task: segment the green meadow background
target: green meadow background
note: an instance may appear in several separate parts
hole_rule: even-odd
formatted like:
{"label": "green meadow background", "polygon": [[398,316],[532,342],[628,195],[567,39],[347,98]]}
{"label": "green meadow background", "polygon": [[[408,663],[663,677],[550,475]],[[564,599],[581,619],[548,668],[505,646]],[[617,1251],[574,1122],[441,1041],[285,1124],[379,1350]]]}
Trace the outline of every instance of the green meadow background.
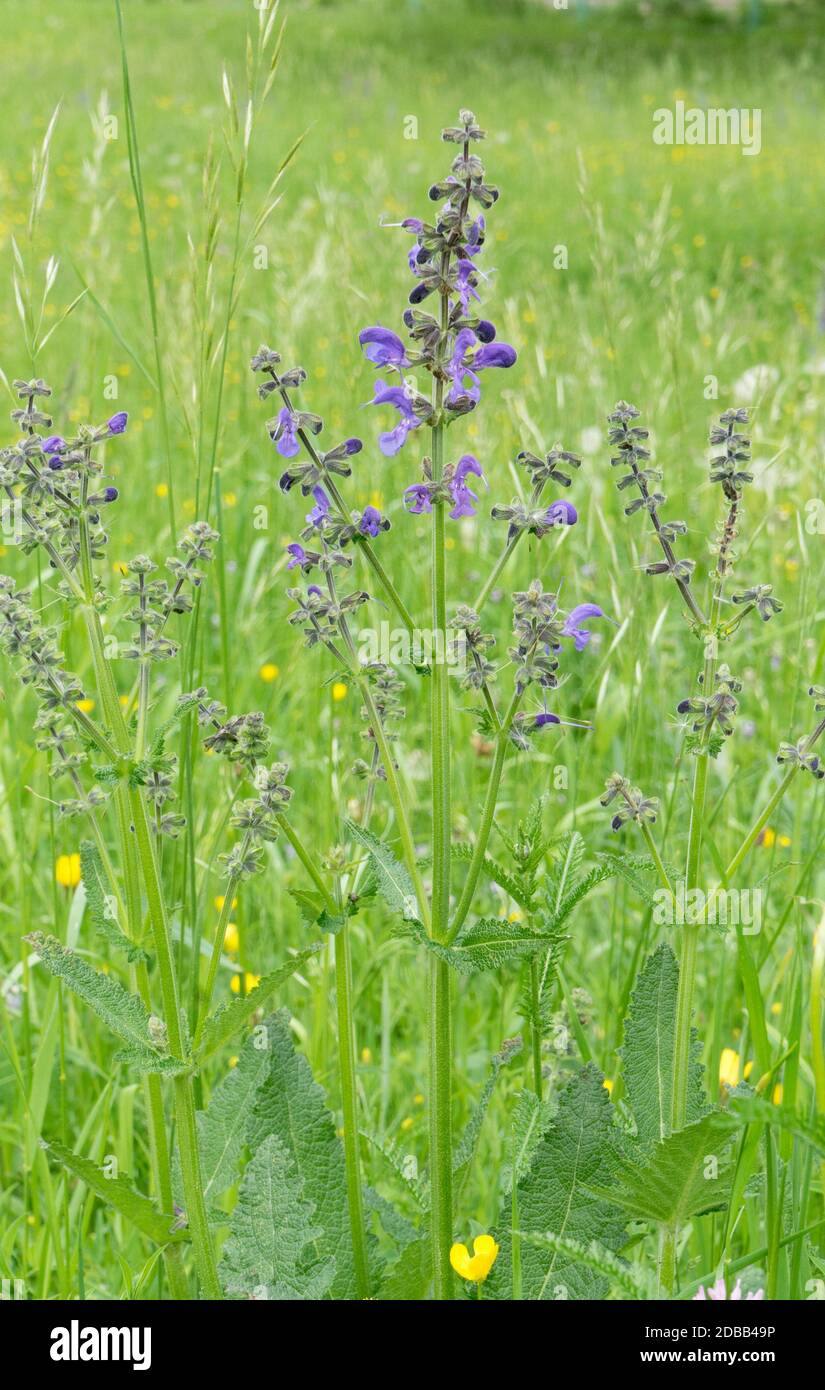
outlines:
{"label": "green meadow background", "polygon": [[[690,526],[679,553],[696,559],[700,594],[719,497],[707,481],[707,434],[713,415],[735,404],[753,405],[754,486],[747,493],[737,584],[771,583],[786,609],[768,625],[751,624],[728,658],[743,682],[738,734],[712,768],[708,870],[728,859],[776,779],[775,748],[812,727],[807,685],[823,679],[823,538],[809,520],[823,496],[823,68],[825,21],[818,6],[763,7],[760,23],[661,6],[605,13],[531,4],[360,2],[285,5],[287,26],[277,78],[253,136],[242,228],[246,239],[280,164],[301,140],[277,187],[278,205],[244,256],[231,319],[211,514],[223,537],[202,605],[203,682],[235,712],[262,708],[296,789],[290,813],[321,853],[337,843],[364,790],[348,769],[363,751],[359,701],[289,626],[283,547],[303,525],[303,499],[277,492],[281,460],[267,438],[248,358],[263,341],[309,373],[299,404],[324,416],[327,446],[355,432],[366,440],[345,493],[355,508],[375,501],[394,523],[376,545],[407,603],[428,627],[428,525],[401,509],[402,490],[419,477],[420,440],[385,460],[375,442],[390,413],[363,409],[375,379],[356,342],[365,324],[399,325],[409,287],[406,235],[378,224],[429,211],[425,190],[449,165],[439,130],[468,105],[490,133],[482,154],[502,197],[489,216],[483,306],[520,355],[512,371],[485,374],[481,407],[448,435],[448,457],[475,452],[490,484],[476,521],[450,524],[450,603],[471,602],[503,542],[488,506],[516,495],[515,453],[562,444],[585,459],[569,495],[581,514],[572,532],[522,547],[487,615],[505,655],[511,592],[537,575],[569,605],[593,600],[610,615],[582,656],[566,655],[557,712],[594,723],[593,731],[539,735],[533,753],[507,764],[498,819],[511,832],[536,794],[549,792],[548,824],[579,829],[593,851],[616,844],[597,796],[614,768],[663,802],[658,831],[669,861],[682,858],[690,772],[677,704],[692,692],[700,659],[666,582],[641,573],[654,551],[641,518],[624,519],[604,440],[604,417],[620,397],[640,406],[665,473],[666,515]],[[121,500],[110,510],[105,576],[116,596],[121,564],[139,551],[172,554],[170,500],[138,216],[130,185],[115,9],[103,0],[1,1],[0,366],[7,379],[40,374],[53,386],[55,429],[129,410],[129,431],[107,454]],[[33,1150],[37,1135],[60,1137],[147,1180],[141,1088],[111,1065],[112,1041],[68,998],[50,1023],[45,979],[27,966],[23,932],[48,928],[101,958],[65,864],[84,833],[78,821],[57,821],[43,759],[33,748],[32,705],[0,658],[0,1034],[0,1273],[25,1279],[32,1295],[140,1293],[141,1243],[118,1225],[114,1243],[83,1192],[44,1179]],[[219,335],[233,263],[234,183],[223,140],[222,67],[243,92],[246,32],[258,15],[245,0],[126,0],[124,14],[157,295],[176,530],[195,518],[199,429],[213,428],[217,371],[198,395],[198,352],[205,303]],[[425,974],[374,907],[352,924],[364,1127],[426,1160]],[[772,1043],[785,1041],[794,962],[807,960],[817,911],[794,900],[821,895],[825,795],[800,778],[740,886],[763,884],[768,900],[757,951]],[[580,996],[586,1046],[610,1080],[616,1077],[623,1008],[640,958],[663,934],[624,886],[591,895],[573,922],[566,977]],[[268,872],[243,888],[235,916],[239,943],[218,977],[225,998],[235,967],[260,975],[306,934],[288,889],[304,880],[278,843]],[[517,973],[460,981],[456,1014],[456,1121],[466,1114],[502,1041],[520,1029]],[[193,861],[203,930],[213,927],[230,787],[226,768],[203,756],[196,767],[190,837],[165,852],[173,895]],[[724,1048],[749,1061],[747,1021],[732,940],[709,931],[700,955],[699,1028],[712,1094]],[[653,144],[653,111],[681,99],[688,105],[761,108],[762,152]],[[298,1035],[336,1106],[331,967],[325,959],[285,990]],[[473,733],[472,700],[456,688],[453,719],[455,836],[469,840],[478,819],[490,753]],[[509,1090],[522,1083],[516,1062],[498,1091],[462,1222],[488,1229],[497,1209]],[[429,793],[425,690],[410,671],[399,757],[423,838]],[[49,257],[60,263],[41,314],[47,344],[32,362],[16,304],[14,238],[38,318]],[[215,195],[220,214],[208,296],[196,290],[206,227],[203,170],[210,142],[220,166]],[[59,101],[42,209],[30,237],[31,160]],[[373,1146],[364,1147],[368,1180],[391,1193],[393,1176]],[[179,688],[176,663],[158,672],[158,713],[168,708]],[[21,580],[37,567],[6,543],[2,566]],[[62,634],[69,663],[87,675],[80,630]],[[580,1063],[576,1040],[546,1060],[559,1075]],[[56,623],[64,618],[44,576],[43,601]],[[84,1232],[83,1267],[77,1271],[77,1221]],[[507,914],[513,905],[499,895],[486,908]],[[802,1084],[812,1082],[803,1040]],[[119,138],[102,134],[113,114]]]}

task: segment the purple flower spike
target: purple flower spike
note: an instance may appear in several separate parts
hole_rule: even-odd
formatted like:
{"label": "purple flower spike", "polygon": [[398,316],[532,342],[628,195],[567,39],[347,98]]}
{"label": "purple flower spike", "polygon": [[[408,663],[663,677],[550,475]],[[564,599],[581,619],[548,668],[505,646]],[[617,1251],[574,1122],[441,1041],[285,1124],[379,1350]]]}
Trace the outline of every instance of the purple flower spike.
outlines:
{"label": "purple flower spike", "polygon": [[289,544],[286,548],[289,558],[287,562],[287,569],[290,570],[303,565],[306,562],[307,556],[305,549],[299,542]]}
{"label": "purple flower spike", "polygon": [[405,508],[411,513],[418,515],[432,512],[432,504],[428,487],[425,483],[417,483],[406,488],[403,495]]}
{"label": "purple flower spike", "polygon": [[384,456],[394,456],[402,447],[409,433],[422,423],[413,410],[411,402],[403,387],[388,387],[379,379],[375,384],[375,394],[370,404],[376,405],[389,404],[395,407],[399,412],[401,417],[396,428],[379,436],[379,445]]}
{"label": "purple flower spike", "polygon": [[552,503],[547,509],[546,516],[549,526],[560,526],[564,525],[571,526],[577,524],[578,516],[576,508],[569,502],[565,500],[559,500]]}
{"label": "purple flower spike", "polygon": [[361,533],[376,538],[380,533],[382,529],[382,519],[380,511],[369,504],[364,510],[361,515],[358,528]]}
{"label": "purple flower spike", "polygon": [[363,329],[359,334],[359,342],[367,358],[377,366],[403,367],[409,365],[403,341],[391,330],[378,326]]}
{"label": "purple flower spike", "polygon": [[580,626],[583,621],[590,618],[605,617],[603,610],[594,604],[585,603],[575,607],[570,611],[563,628],[564,635],[572,637],[577,651],[583,650],[590,640],[592,635],[590,631]]}
{"label": "purple flower spike", "polygon": [[517,353],[511,345],[504,343],[492,343],[481,347],[474,359],[472,365],[475,371],[490,367],[508,368],[514,365],[517,359]]}
{"label": "purple flower spike", "polygon": [[276,448],[283,458],[291,458],[298,454],[300,447],[297,435],[297,426],[295,418],[291,411],[283,405],[277,418],[277,431]]}
{"label": "purple flower spike", "polygon": [[330,512],[331,506],[330,502],[320,485],[312,488],[312,494],[315,499],[316,504],[306,516],[308,525],[320,529]]}
{"label": "purple flower spike", "polygon": [[128,420],[128,412],[118,412],[109,419],[107,423],[107,430],[110,435],[118,435],[124,433],[126,429]]}

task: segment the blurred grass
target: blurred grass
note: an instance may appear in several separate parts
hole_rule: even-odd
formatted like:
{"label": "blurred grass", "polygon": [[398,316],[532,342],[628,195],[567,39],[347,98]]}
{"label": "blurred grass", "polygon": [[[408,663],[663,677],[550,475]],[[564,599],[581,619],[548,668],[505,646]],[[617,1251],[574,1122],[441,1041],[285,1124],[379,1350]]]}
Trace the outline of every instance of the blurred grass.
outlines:
{"label": "blurred grass", "polygon": [[[582,520],[571,534],[520,551],[504,589],[563,579],[564,602],[598,601],[621,626],[603,626],[559,695],[559,712],[596,721],[594,731],[550,742],[506,771],[500,819],[511,828],[537,792],[548,789],[558,824],[577,824],[595,847],[613,843],[595,799],[615,766],[664,803],[668,858],[680,857],[688,779],[675,705],[692,690],[698,659],[666,585],[639,572],[653,551],[640,518],[623,519],[604,445],[604,415],[621,396],[641,407],[666,474],[667,516],[685,518],[699,577],[716,513],[704,466],[709,420],[731,403],[754,403],[755,485],[748,494],[737,582],[773,582],[786,611],[766,628],[753,628],[729,659],[745,680],[738,737],[719,759],[711,780],[715,848],[725,860],[772,779],[776,744],[808,728],[807,684],[823,675],[822,538],[805,533],[805,504],[822,493],[821,197],[825,176],[821,84],[825,19],[817,8],[783,7],[752,32],[730,21],[577,14],[525,5],[360,2],[289,7],[285,55],[252,151],[248,204],[254,209],[292,142],[307,133],[266,230],[267,269],[248,264],[234,316],[219,453],[227,613],[236,708],[264,708],[296,789],[292,812],[323,848],[339,839],[341,810],[360,792],[347,770],[360,749],[357,699],[333,700],[323,657],[300,653],[287,614],[282,546],[304,521],[301,500],[278,495],[279,459],[268,442],[247,359],[263,340],[310,373],[300,404],[325,416],[329,443],[356,432],[367,440],[347,495],[354,507],[379,498],[395,525],[379,547],[405,598],[427,622],[427,525],[401,512],[400,496],[419,468],[414,439],[394,461],[378,454],[379,411],[360,412],[374,381],[357,347],[357,330],[374,321],[397,327],[408,287],[405,236],[377,224],[427,212],[426,187],[447,168],[438,131],[468,104],[491,133],[483,154],[503,197],[489,216],[484,307],[520,353],[516,369],[485,378],[481,409],[447,438],[450,450],[476,452],[491,484],[480,520],[452,528],[451,601],[469,601],[502,543],[485,504],[513,496],[515,452],[562,442],[586,458],[571,494]],[[30,374],[11,287],[12,234],[26,252],[31,155],[60,99],[47,192],[30,260],[41,274],[51,253],[61,264],[44,322],[48,328],[87,282],[107,317],[87,297],[53,335],[35,367],[55,388],[55,421],[105,418],[112,410],[104,379],[114,375],[131,430],[110,458],[122,500],[111,513],[110,578],[136,552],[171,553],[157,395],[136,363],[153,370],[137,214],[130,189],[113,8],[102,0],[5,4],[0,149],[0,366],[8,377]],[[193,519],[196,465],[191,404],[197,331],[187,243],[203,240],[202,166],[210,134],[221,154],[221,65],[240,77],[251,6],[241,0],[170,4],[130,1],[124,9],[161,321],[178,524]],[[422,990],[411,954],[387,940],[380,920],[357,918],[354,946],[367,1127],[383,1128],[424,1157]],[[70,894],[53,886],[54,855],[76,849],[78,823],[50,824],[52,786],[29,745],[31,704],[18,696],[3,660],[0,957],[10,971],[20,959],[19,931],[67,919]],[[587,1033],[598,1062],[615,1075],[620,1003],[649,927],[624,889],[595,899],[576,919],[567,979],[592,997]],[[754,159],[720,147],[661,148],[651,142],[652,111],[682,98],[688,105],[762,108],[762,153]],[[456,1041],[462,1106],[504,1035],[518,1027],[516,978],[462,982]],[[277,846],[276,869],[244,890],[237,912],[244,965],[261,973],[304,931],[283,882],[292,872]],[[51,1094],[46,1129],[62,1118],[71,1138],[90,1098],[102,1100],[108,1043],[65,1001],[68,1072]],[[715,934],[703,953],[699,1024],[712,1074],[745,1023],[733,950]],[[780,1028],[800,912],[785,913],[799,870],[788,867],[770,882],[772,915],[760,947],[782,926],[761,976],[773,1026]],[[792,843],[758,851],[750,882],[783,864],[800,865],[822,845],[822,797],[800,784],[776,825]],[[228,788],[206,758],[195,774],[198,865],[205,902],[221,890],[215,862]],[[474,747],[468,699],[454,712],[457,833],[467,836],[476,823],[488,762]],[[312,978],[288,995],[323,1076],[333,1059],[323,978]],[[411,677],[403,749],[409,784],[426,799],[427,751],[421,690]],[[204,680],[218,692],[226,674],[219,641],[216,581],[204,597]],[[220,318],[229,270],[232,180],[225,160],[218,185],[224,212],[213,273]],[[30,1066],[48,1005],[32,990],[33,1015],[14,1035]],[[475,1211],[489,1210],[495,1162],[479,1173]],[[95,141],[94,112],[118,117],[119,139]],[[4,1175],[16,1172],[13,1126],[0,1130]],[[490,608],[502,653],[507,645],[508,603]],[[0,1076],[5,1096],[16,1095],[8,1052]],[[32,569],[9,549],[3,561],[18,577]],[[67,631],[68,661],[83,662],[81,641]],[[382,1008],[393,1029],[381,1070]],[[487,1139],[494,1160],[505,1140],[493,1125]],[[570,788],[554,788],[553,769],[565,764]],[[568,269],[554,269],[556,247],[567,247]],[[718,379],[718,402],[705,398],[708,377]],[[162,671],[159,689],[175,690],[175,673]],[[804,891],[822,891],[818,863]]]}

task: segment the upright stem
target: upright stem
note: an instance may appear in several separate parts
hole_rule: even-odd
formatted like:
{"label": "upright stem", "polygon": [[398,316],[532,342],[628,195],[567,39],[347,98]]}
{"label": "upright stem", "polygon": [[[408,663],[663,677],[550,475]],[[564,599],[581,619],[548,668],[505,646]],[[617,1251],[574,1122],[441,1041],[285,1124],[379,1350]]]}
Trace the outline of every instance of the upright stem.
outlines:
{"label": "upright stem", "polygon": [[[692,1032],[692,1021],[700,924],[685,921],[682,928],[682,946],[677,1001],[671,1121],[673,1130],[678,1131],[686,1124]],[[706,649],[702,683],[705,699],[711,699],[717,666],[718,631],[725,577],[729,572],[739,504],[737,498],[731,502],[717,556],[709,616],[705,632]],[[686,864],[685,890],[688,894],[698,883],[710,755],[708,747],[712,726],[708,723],[704,728],[697,756],[691,805]]]}
{"label": "upright stem", "polygon": [[[449,966],[433,955],[429,962],[429,1121],[433,1271],[433,1296],[438,1301],[452,1298],[452,1272],[449,1256],[453,1231],[452,1208],[452,1063]],[[450,733],[450,698],[446,660],[435,660],[431,678],[432,819],[433,852],[432,937],[441,942],[448,937],[451,865]],[[446,653],[446,517],[443,499],[433,506],[432,543],[432,625],[440,650]],[[443,477],[443,380],[441,361],[447,339],[449,319],[449,297],[445,289],[441,299],[441,342],[433,371],[432,477],[437,483]],[[442,256],[442,273],[446,279],[450,253]]]}
{"label": "upright stem", "polygon": [[352,966],[348,923],[344,923],[334,940],[339,1065],[344,1127],[344,1144],[348,1200],[358,1298],[362,1300],[369,1298],[370,1289],[360,1168],[358,1105],[356,1090],[356,1045],[353,1002]]}

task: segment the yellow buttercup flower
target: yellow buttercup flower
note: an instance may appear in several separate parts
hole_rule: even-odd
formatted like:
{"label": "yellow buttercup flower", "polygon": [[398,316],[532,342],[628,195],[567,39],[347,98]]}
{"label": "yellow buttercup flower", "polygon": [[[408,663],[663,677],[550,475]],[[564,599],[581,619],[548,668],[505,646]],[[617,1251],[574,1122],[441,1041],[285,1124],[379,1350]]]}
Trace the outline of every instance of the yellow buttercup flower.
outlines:
{"label": "yellow buttercup flower", "polygon": [[95,706],[95,702],[92,698],[84,697],[76,701],[76,707],[80,712],[88,714],[94,710]]}
{"label": "yellow buttercup flower", "polygon": [[277,679],[279,672],[279,667],[273,663],[266,663],[260,667],[259,676],[265,683],[270,683]]}
{"label": "yellow buttercup flower", "polygon": [[720,1056],[719,1075],[720,1083],[734,1088],[738,1083],[740,1060],[738,1052],[731,1048],[724,1048]]}
{"label": "yellow buttercup flower", "polygon": [[55,867],[55,876],[59,885],[66,888],[75,888],[79,883],[81,878],[80,853],[58,855]]}
{"label": "yellow buttercup flower", "polygon": [[[244,974],[245,994],[251,993],[257,986],[260,982],[260,976],[247,972]],[[230,988],[233,993],[240,994],[240,978],[238,974],[233,974],[230,983]]]}
{"label": "yellow buttercup flower", "polygon": [[348,689],[347,685],[345,683],[338,681],[333,684],[332,689],[332,697],[334,701],[341,701],[346,697]]}
{"label": "yellow buttercup flower", "polygon": [[231,922],[227,924],[224,935],[224,946],[227,951],[231,953],[237,953],[239,946],[239,935],[236,923]]}
{"label": "yellow buttercup flower", "polygon": [[459,1276],[468,1281],[480,1283],[486,1280],[501,1248],[491,1235],[484,1234],[475,1238],[473,1244],[474,1255],[470,1256],[468,1249],[462,1242],[453,1244],[450,1251],[450,1262],[453,1269]]}

